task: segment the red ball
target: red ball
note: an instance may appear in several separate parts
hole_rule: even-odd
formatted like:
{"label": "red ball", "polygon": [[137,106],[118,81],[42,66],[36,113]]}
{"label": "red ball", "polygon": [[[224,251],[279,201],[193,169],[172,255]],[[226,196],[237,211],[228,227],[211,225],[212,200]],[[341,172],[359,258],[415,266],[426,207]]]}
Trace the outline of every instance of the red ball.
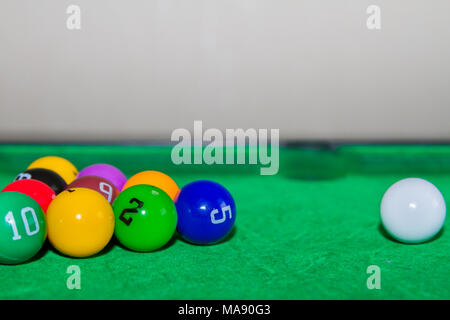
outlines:
{"label": "red ball", "polygon": [[56,196],[55,192],[46,184],[40,181],[32,179],[27,179],[23,180],[18,180],[11,183],[4,188],[1,192],[10,191],[22,193],[29,196],[37,202],[45,213],[46,213],[48,207],[51,202]]}
{"label": "red ball", "polygon": [[119,190],[108,180],[101,177],[93,176],[84,176],[79,178],[78,178],[71,183],[66,189],[75,188],[86,188],[91,189],[98,192],[103,195],[111,205],[119,193]]}

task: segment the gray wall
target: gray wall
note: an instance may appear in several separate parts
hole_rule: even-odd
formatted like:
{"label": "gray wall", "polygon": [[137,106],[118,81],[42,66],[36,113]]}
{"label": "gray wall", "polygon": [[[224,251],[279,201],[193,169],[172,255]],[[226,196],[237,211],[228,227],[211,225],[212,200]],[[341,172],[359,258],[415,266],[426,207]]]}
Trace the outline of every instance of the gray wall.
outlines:
{"label": "gray wall", "polygon": [[[193,120],[203,120],[206,128],[280,128],[280,139],[450,139],[450,31],[449,22],[450,2],[443,0],[372,0],[337,1],[333,0],[94,0],[2,0],[0,8],[0,140],[55,140],[169,139],[174,128],[193,128]],[[66,27],[66,9],[69,4],[78,4],[82,10],[82,30],[69,32]],[[371,3],[381,6],[382,28],[376,31],[366,29],[366,9]]]}

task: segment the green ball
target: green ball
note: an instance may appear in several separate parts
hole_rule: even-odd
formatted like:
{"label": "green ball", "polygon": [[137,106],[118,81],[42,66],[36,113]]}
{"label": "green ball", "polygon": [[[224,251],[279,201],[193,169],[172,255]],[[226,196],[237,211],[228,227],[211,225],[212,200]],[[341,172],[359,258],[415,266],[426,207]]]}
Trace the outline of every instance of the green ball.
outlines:
{"label": "green ball", "polygon": [[120,193],[113,204],[115,219],[115,235],[122,245],[132,250],[144,252],[152,251],[160,248],[166,244],[171,238],[175,231],[177,223],[177,212],[173,201],[165,192],[158,188],[150,185],[137,185],[126,189]]}
{"label": "green ball", "polygon": [[41,248],[45,241],[47,233],[45,214],[38,203],[30,197],[24,194],[16,192],[0,192],[0,263],[5,264],[17,264],[25,262],[34,256]]}

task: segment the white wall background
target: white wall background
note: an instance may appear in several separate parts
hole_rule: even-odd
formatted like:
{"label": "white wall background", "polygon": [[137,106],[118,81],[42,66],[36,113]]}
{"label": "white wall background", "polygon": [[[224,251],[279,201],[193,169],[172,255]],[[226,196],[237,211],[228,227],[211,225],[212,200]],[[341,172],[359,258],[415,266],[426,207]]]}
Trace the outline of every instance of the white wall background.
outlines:
{"label": "white wall background", "polygon": [[[229,128],[279,128],[281,139],[450,139],[450,2],[443,0],[428,1],[424,0],[341,0],[94,0],[2,0],[0,8],[0,141],[62,140],[169,139],[173,128],[192,128],[194,120],[204,120],[204,127]],[[82,12],[82,30],[70,32],[66,27],[66,8],[71,4],[80,5]],[[382,29],[374,32],[366,28],[366,8],[372,4],[381,6]]]}

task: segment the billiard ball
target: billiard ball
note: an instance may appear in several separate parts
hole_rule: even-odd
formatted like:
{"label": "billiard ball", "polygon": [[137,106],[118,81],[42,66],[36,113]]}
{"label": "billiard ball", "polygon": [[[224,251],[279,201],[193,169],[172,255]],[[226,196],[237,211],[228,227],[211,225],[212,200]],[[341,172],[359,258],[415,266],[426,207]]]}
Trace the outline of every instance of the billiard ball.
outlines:
{"label": "billiard ball", "polygon": [[46,169],[37,168],[35,169],[30,169],[18,174],[14,180],[15,181],[27,179],[32,179],[40,181],[46,184],[57,194],[63,191],[67,186],[66,181],[53,171]]}
{"label": "billiard ball", "polygon": [[78,178],[86,176],[98,176],[110,181],[120,192],[127,180],[126,176],[117,168],[111,165],[107,164],[100,163],[98,164],[94,164],[84,168],[78,174]]}
{"label": "billiard ball", "polygon": [[78,178],[71,183],[66,189],[79,188],[86,188],[91,189],[98,192],[103,195],[111,205],[119,193],[116,187],[109,181],[101,177],[93,176],[84,176],[79,178]]}
{"label": "billiard ball", "polygon": [[26,169],[32,169],[39,168],[51,170],[55,172],[62,177],[67,184],[71,183],[78,175],[78,171],[76,167],[68,160],[61,157],[55,156],[46,156],[38,159],[31,163]]}
{"label": "billiard ball", "polygon": [[47,185],[40,181],[32,179],[28,179],[22,180],[15,181],[6,186],[1,192],[9,191],[13,191],[18,192],[25,194],[29,196],[37,202],[45,213],[48,207],[51,202],[56,196],[55,192]]}
{"label": "billiard ball", "polygon": [[444,198],[438,189],[431,183],[425,180],[417,178],[408,178],[399,181],[392,185],[385,193],[382,199],[380,210],[382,224],[388,233],[395,239],[401,242],[408,243],[419,243],[424,242],[432,238],[440,231],[443,226],[446,214],[446,208]]}
{"label": "billiard ball", "polygon": [[114,202],[113,206],[116,224],[115,233],[116,237],[122,245],[131,250],[145,252],[157,250],[166,244],[171,238],[175,232],[177,221],[177,215],[175,206],[171,198],[163,191],[155,186],[147,185],[135,185],[121,192]]}
{"label": "billiard ball", "polygon": [[47,211],[47,216],[48,238],[51,244],[59,251],[67,256],[78,257],[87,257],[95,254],[101,251],[109,242],[114,232],[114,214],[110,205],[106,199],[99,193],[93,190],[85,188],[72,188],[61,192],[50,204]]}
{"label": "billiard ball", "polygon": [[42,209],[37,202],[27,195],[17,192],[8,191],[0,193],[0,263],[5,264],[18,264],[29,260],[38,253],[46,239],[46,223],[44,213]]}
{"label": "billiard ball", "polygon": [[175,200],[178,216],[178,220],[177,231],[183,238],[190,242],[197,244],[211,244],[216,243],[224,239],[231,231],[235,222],[236,216],[236,208],[233,198],[226,188],[216,182],[205,180],[201,180],[190,183],[183,187]]}
{"label": "billiard ball", "polygon": [[124,186],[123,189],[124,190],[132,186],[143,184],[151,185],[157,187],[161,189],[168,194],[171,198],[173,200],[179,191],[179,188],[173,179],[167,175],[161,172],[149,170],[150,171],[144,171],[136,174],[129,179]]}

